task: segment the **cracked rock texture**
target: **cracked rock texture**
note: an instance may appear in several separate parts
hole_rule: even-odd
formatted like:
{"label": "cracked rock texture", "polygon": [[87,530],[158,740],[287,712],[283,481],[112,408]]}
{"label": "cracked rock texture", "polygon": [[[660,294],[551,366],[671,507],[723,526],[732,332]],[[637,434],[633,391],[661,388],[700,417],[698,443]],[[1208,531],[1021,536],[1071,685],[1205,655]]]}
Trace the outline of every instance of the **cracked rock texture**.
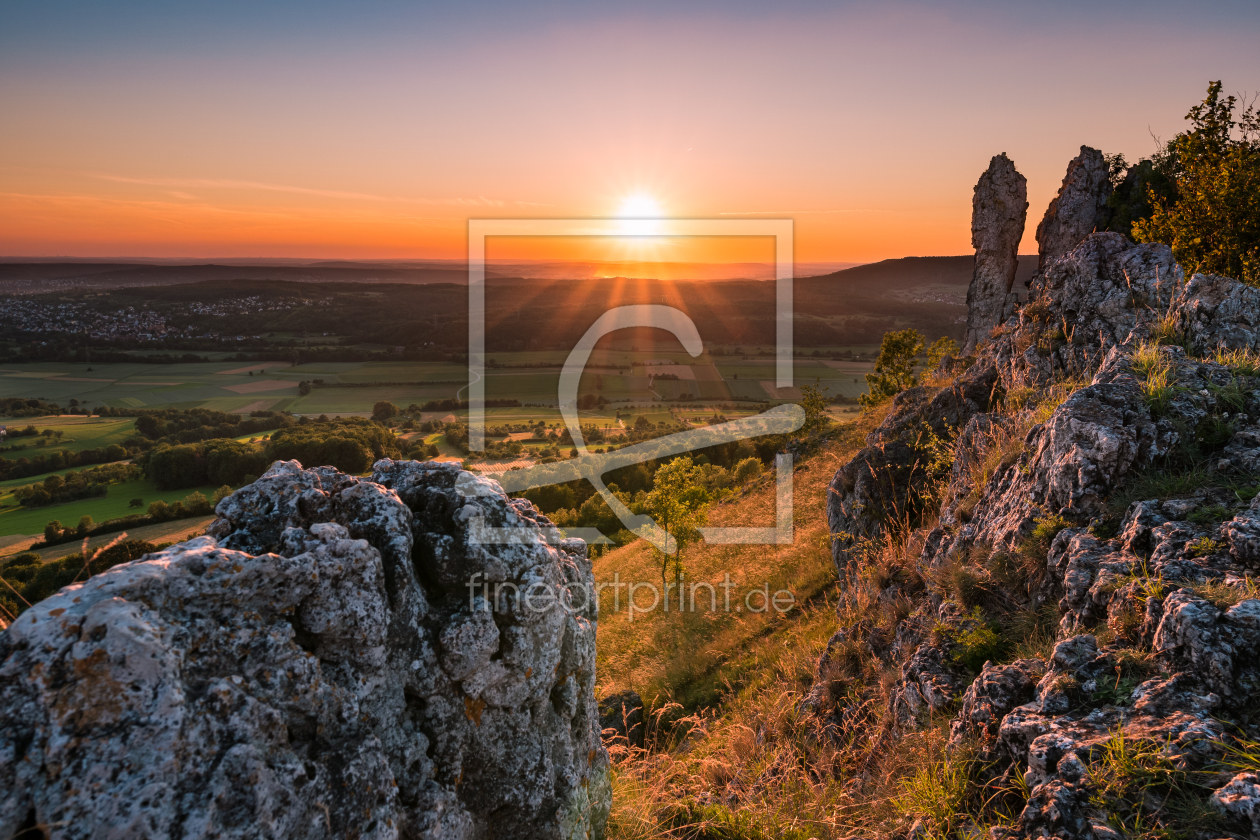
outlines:
{"label": "cracked rock texture", "polygon": [[1079,155],[1069,162],[1063,182],[1057,196],[1051,202],[1036,231],[1039,248],[1038,272],[1042,271],[1054,260],[1071,252],[1090,234],[1105,227],[1107,220],[1107,202],[1113,192],[1108,166],[1099,150],[1082,145]]}
{"label": "cracked rock texture", "polygon": [[1018,246],[1024,232],[1028,206],[1026,177],[1017,172],[1012,161],[1003,153],[993,157],[988,168],[981,176],[974,189],[972,225],[972,246],[976,249],[974,270],[967,297],[968,318],[963,350],[969,353],[979,340],[1002,321],[1006,314],[1018,263]]}
{"label": "cracked rock texture", "polygon": [[[577,592],[592,581],[584,543],[559,540],[556,530],[526,502],[508,499],[494,483],[446,465],[385,460],[367,480],[284,461],[219,504],[210,534],[111,569],[38,603],[0,637],[0,837],[43,825],[52,838],[585,838],[601,836],[611,796],[594,695],[595,607],[578,595],[563,605],[538,595],[529,609],[523,594]],[[480,526],[499,529],[501,544],[478,539]],[[466,585],[475,573],[488,587]]]}
{"label": "cracked rock texture", "polygon": [[[973,352],[942,367],[934,384],[898,394],[862,449],[834,474],[827,505],[836,569],[851,587],[879,579],[873,617],[839,628],[820,661],[817,677],[801,708],[850,733],[866,724],[883,738],[902,737],[942,714],[951,717],[949,752],[969,759],[976,782],[1002,791],[1013,818],[988,832],[992,838],[1116,838],[1157,823],[1177,836],[1260,838],[1260,778],[1255,769],[1225,762],[1228,749],[1260,742],[1260,387],[1253,362],[1217,350],[1260,350],[1260,291],[1228,278],[1184,274],[1165,245],[1135,245],[1116,233],[1093,233],[1110,188],[1101,154],[1084,148],[1038,233],[1044,259],[1025,304],[981,338]],[[1218,815],[1209,828],[1186,826],[1122,776],[1104,791],[1103,758],[1122,744],[1168,772],[1195,774],[1201,813]],[[1034,620],[1046,637],[1036,656],[1015,656]],[[925,815],[906,815],[906,837],[932,830]],[[890,568],[883,538],[893,527],[900,565]],[[883,694],[855,685],[860,675],[885,681]],[[875,720],[860,715],[878,700],[883,710]]]}

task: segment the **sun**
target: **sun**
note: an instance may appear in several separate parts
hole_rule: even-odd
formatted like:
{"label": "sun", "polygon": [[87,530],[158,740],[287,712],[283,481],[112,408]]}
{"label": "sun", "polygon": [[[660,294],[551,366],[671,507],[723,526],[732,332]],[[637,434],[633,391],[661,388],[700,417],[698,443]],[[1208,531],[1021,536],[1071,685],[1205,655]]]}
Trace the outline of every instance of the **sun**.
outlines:
{"label": "sun", "polygon": [[616,216],[623,218],[640,219],[647,218],[660,218],[664,216],[663,210],[657,199],[645,194],[636,194],[625,197],[622,201]]}

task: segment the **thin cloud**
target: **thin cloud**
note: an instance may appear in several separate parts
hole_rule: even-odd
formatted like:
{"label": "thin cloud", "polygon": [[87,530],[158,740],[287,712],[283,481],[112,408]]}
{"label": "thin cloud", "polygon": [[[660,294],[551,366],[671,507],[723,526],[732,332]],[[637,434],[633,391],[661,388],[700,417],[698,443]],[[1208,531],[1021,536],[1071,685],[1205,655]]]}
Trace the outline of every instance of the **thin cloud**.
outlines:
{"label": "thin cloud", "polygon": [[881,209],[861,208],[857,209],[823,209],[801,210],[776,210],[742,211],[721,212],[717,215],[730,216],[753,215],[791,215],[814,214],[836,214],[859,213],[888,213],[894,211]]}
{"label": "thin cloud", "polygon": [[0,192],[0,200],[23,200],[48,205],[77,208],[127,208],[158,220],[180,225],[192,224],[169,214],[185,215],[190,212],[198,212],[228,220],[234,219],[253,222],[261,220],[285,223],[308,223],[314,221],[398,222],[413,223],[423,227],[440,228],[463,225],[465,220],[457,217],[396,215],[384,216],[371,214],[361,209],[323,210],[292,212],[224,207],[199,201],[195,203],[179,203],[168,200],[125,199],[94,195]]}
{"label": "thin cloud", "polygon": [[144,178],[138,178],[99,173],[92,173],[92,177],[111,182],[179,189],[218,189],[264,191],[348,200],[464,207],[551,206],[543,203],[488,198],[484,196],[443,198],[412,198],[346,191],[330,190],[234,179]]}

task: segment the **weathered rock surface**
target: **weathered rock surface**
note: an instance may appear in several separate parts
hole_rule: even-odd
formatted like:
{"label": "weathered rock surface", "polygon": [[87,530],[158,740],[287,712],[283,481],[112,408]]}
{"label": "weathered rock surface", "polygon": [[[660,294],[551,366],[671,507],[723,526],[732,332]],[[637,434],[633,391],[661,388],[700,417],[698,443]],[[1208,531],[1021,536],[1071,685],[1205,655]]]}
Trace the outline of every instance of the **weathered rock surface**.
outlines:
{"label": "weathered rock surface", "polygon": [[1107,220],[1107,202],[1113,190],[1109,177],[1108,166],[1099,150],[1082,145],[1079,155],[1069,162],[1061,188],[1050,204],[1035,233],[1039,248],[1038,272],[1044,271],[1052,261],[1071,252],[1090,234],[1105,227]]}
{"label": "weathered rock surface", "polygon": [[[1039,233],[1046,261],[1032,283],[1030,301],[956,366],[952,391],[991,382],[991,398],[937,401],[940,393],[926,387],[902,393],[865,448],[835,473],[828,505],[836,565],[853,587],[877,579],[882,590],[867,597],[881,606],[902,598],[893,627],[868,618],[843,629],[849,651],[868,652],[887,685],[881,732],[899,733],[954,709],[949,749],[972,759],[977,784],[993,784],[1020,816],[992,837],[1114,838],[1153,820],[1171,832],[1195,833],[1121,775],[1104,786],[1105,758],[1121,748],[1141,751],[1168,773],[1198,773],[1197,805],[1224,815],[1211,837],[1256,835],[1259,782],[1252,771],[1223,776],[1220,762],[1230,744],[1260,740],[1260,606],[1256,585],[1260,555],[1260,378],[1247,358],[1214,355],[1215,349],[1260,351],[1260,292],[1228,278],[1184,275],[1164,245],[1135,245],[1116,233],[1091,233],[1107,191],[1101,157],[1082,153]],[[900,512],[897,545],[928,591],[916,594],[892,580],[887,551],[869,549],[893,517]],[[1025,641],[1018,630],[1036,617],[1056,641],[1047,658],[1000,659]],[[954,443],[950,469],[927,476],[928,453],[915,444],[914,431]],[[914,814],[902,829],[931,831],[930,817]],[[832,706],[830,719],[845,720],[846,708]]]}
{"label": "weathered rock surface", "polygon": [[1180,327],[1192,344],[1206,350],[1221,348],[1260,350],[1260,289],[1240,283],[1230,278],[1213,275],[1193,275],[1180,291],[1176,312]]}
{"label": "weathered rock surface", "polygon": [[972,245],[976,250],[973,276],[967,293],[968,317],[963,353],[969,352],[1005,317],[1018,265],[1018,246],[1024,232],[1028,206],[1026,177],[1017,172],[1012,161],[1003,153],[993,157],[988,168],[981,176],[974,189],[972,224]]}
{"label": "weathered rock surface", "polygon": [[1249,823],[1252,838],[1260,838],[1260,773],[1252,772],[1244,772],[1236,775],[1223,787],[1212,794],[1211,803],[1220,812],[1241,822]]}
{"label": "weathered rock surface", "polygon": [[[107,571],[33,606],[0,639],[0,836],[43,825],[53,838],[139,837],[292,838],[583,838],[600,836],[609,806],[609,782],[594,696],[595,607],[588,600],[540,608],[546,592],[578,591],[592,579],[581,541],[557,542],[555,530],[526,503],[507,499],[493,483],[442,464],[381,461],[370,481],[284,461],[222,502],[209,535]],[[509,533],[509,544],[478,542],[477,523]],[[522,594],[537,589],[532,609]]]}
{"label": "weathered rock surface", "polygon": [[915,513],[916,493],[929,479],[930,446],[933,438],[946,439],[973,416],[989,408],[997,381],[995,368],[977,367],[963,375],[955,385],[933,393],[922,387],[911,389],[894,398],[892,410],[881,425],[866,438],[867,446],[837,472],[830,485],[827,500],[827,513],[832,539],[833,560],[841,577],[848,573],[850,553],[862,539],[877,536],[888,521],[898,521]]}
{"label": "weathered rock surface", "polygon": [[1004,717],[1014,709],[1032,700],[1039,680],[1046,670],[1045,662],[1034,659],[1022,659],[1007,665],[995,665],[989,662],[964,693],[960,710],[951,725],[951,745],[959,746],[968,738],[977,739],[988,753],[999,733],[999,728]]}

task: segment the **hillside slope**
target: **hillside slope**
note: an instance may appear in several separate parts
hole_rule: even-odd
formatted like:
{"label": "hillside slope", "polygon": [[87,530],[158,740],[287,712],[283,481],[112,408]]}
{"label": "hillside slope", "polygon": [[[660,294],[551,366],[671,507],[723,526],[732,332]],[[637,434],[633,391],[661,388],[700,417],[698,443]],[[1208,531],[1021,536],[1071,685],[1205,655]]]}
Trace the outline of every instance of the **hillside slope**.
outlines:
{"label": "hillside slope", "polygon": [[[895,397],[853,457],[834,459],[839,468],[824,494],[837,587],[816,584],[815,599],[833,595],[839,628],[822,643],[831,610],[803,610],[761,625],[729,619],[719,632],[693,632],[681,621],[672,638],[653,627],[643,644],[653,656],[600,649],[601,685],[649,687],[646,749],[616,744],[612,834],[625,837],[971,838],[1260,837],[1260,331],[1260,291],[1227,278],[1183,275],[1164,245],[1135,246],[1116,234],[1095,234],[1034,282],[1030,301],[967,358],[947,361],[927,382]],[[807,543],[794,554],[767,552],[760,562],[784,580],[807,569]]]}

